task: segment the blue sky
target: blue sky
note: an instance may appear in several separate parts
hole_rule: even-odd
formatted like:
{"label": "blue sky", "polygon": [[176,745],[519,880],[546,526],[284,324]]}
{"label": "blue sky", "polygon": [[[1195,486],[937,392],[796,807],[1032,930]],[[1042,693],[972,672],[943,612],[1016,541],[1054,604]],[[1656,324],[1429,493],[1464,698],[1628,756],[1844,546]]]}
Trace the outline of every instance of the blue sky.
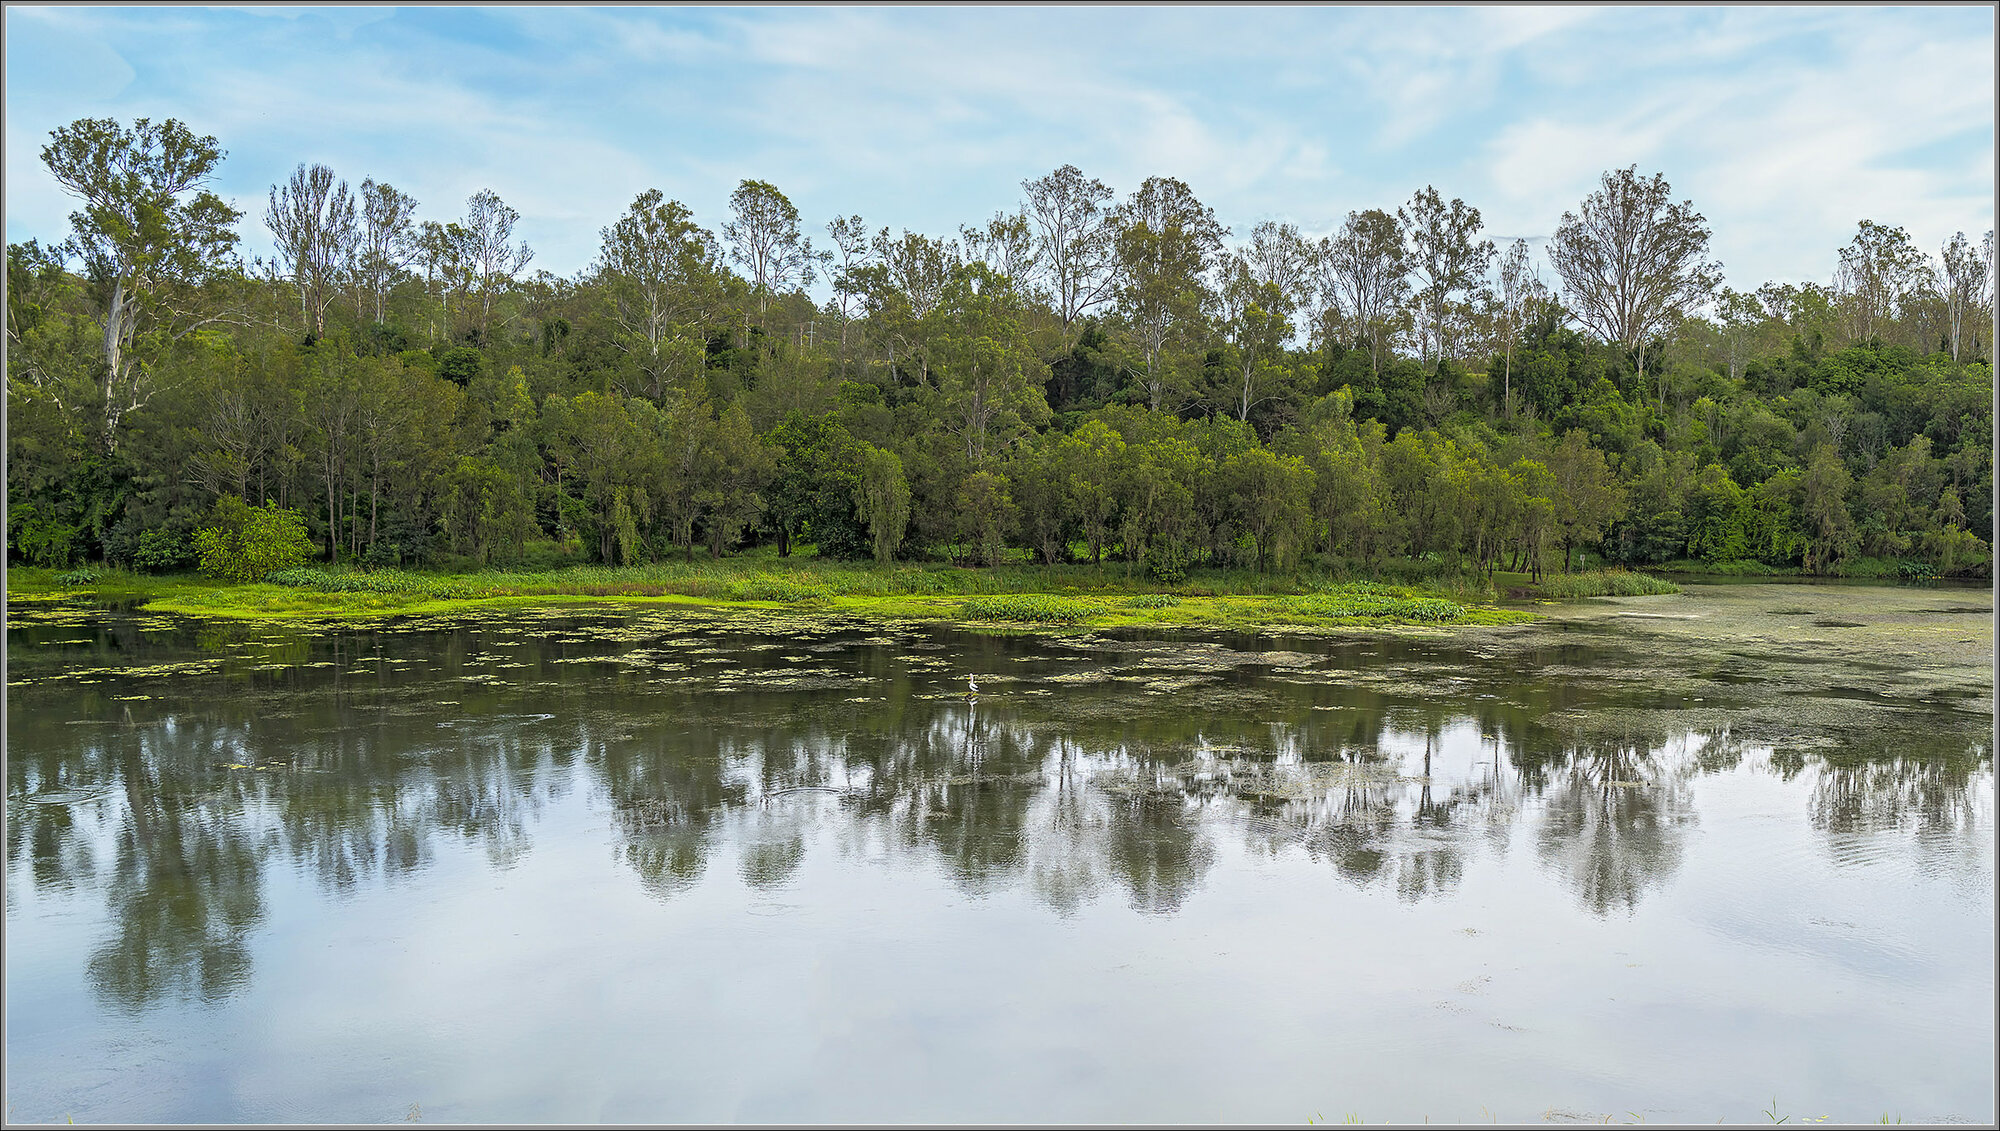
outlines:
{"label": "blue sky", "polygon": [[1267,218],[1323,234],[1351,209],[1394,206],[1428,183],[1481,209],[1489,238],[1545,238],[1610,167],[1661,173],[1707,217],[1730,285],[1831,279],[1836,252],[1863,218],[1904,226],[1929,251],[1960,229],[1975,241],[1994,224],[1994,11],[1965,8],[1136,8],[1052,9],[102,8],[8,7],[5,124],[7,240],[60,238],[71,206],[37,158],[50,130],[79,117],[178,117],[228,151],[215,188],[242,209],[246,252],[269,250],[260,218],[267,190],[300,162],[328,164],[355,185],[369,175],[416,195],[422,218],[453,219],[473,192],[490,187],[519,210],[539,268],[572,275],[595,257],[599,235],[644,188],[657,187],[718,230],[739,179],[768,179],[791,197],[812,233],[838,214],[940,236],[1020,203],[1020,182],[1070,162],[1125,194],[1152,173],[1181,177],[1239,237]]}

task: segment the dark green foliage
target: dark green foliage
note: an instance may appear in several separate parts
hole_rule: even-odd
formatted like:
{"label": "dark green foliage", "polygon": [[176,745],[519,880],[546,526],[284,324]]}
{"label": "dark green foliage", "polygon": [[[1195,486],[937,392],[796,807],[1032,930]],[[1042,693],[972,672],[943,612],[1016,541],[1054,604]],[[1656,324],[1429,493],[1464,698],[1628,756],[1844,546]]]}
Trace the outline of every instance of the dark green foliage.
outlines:
{"label": "dark green foliage", "polygon": [[485,367],[485,357],[479,350],[468,345],[432,350],[437,375],[464,387],[482,373]]}
{"label": "dark green foliage", "polygon": [[864,450],[861,444],[832,416],[807,417],[795,411],[769,435],[778,450],[775,474],[765,494],[766,525],[775,536],[782,556],[790,553],[794,542],[811,542],[821,556],[844,559],[865,559],[875,552],[866,526],[856,517],[855,493],[860,489]]}
{"label": "dark green foliage", "polygon": [[141,534],[135,551],[130,560],[134,568],[149,572],[171,572],[189,568],[196,564],[196,555],[193,543],[188,535],[175,530],[150,530]]}

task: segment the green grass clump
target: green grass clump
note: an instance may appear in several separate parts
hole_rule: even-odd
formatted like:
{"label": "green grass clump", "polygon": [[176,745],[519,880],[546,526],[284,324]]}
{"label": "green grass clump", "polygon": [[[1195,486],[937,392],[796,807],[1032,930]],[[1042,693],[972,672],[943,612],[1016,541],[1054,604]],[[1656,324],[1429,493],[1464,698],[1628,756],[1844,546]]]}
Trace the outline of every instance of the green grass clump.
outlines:
{"label": "green grass clump", "polygon": [[1653,567],[1663,572],[1716,576],[1793,576],[1801,574],[1801,570],[1795,566],[1775,566],[1756,560],[1736,560],[1708,561],[1689,559],[1676,559]]}
{"label": "green grass clump", "polygon": [[1180,604],[1180,598],[1176,595],[1164,593],[1149,593],[1133,597],[1126,602],[1129,607],[1144,609],[1156,609],[1172,607]]}
{"label": "green grass clump", "polygon": [[723,593],[726,599],[734,601],[769,601],[795,603],[823,603],[831,599],[833,594],[828,588],[799,575],[783,575],[760,572],[749,577],[730,582]]}
{"label": "green grass clump", "polygon": [[380,570],[357,572],[311,567],[298,567],[270,572],[264,579],[267,584],[324,593],[355,593],[412,595],[443,599],[465,598],[484,594],[460,578],[412,573],[398,570]]}
{"label": "green grass clump", "polygon": [[1526,590],[1530,595],[1550,599],[1575,599],[1591,597],[1657,595],[1681,592],[1678,585],[1640,573],[1617,570],[1601,570],[1586,573],[1545,575],[1540,584]]}
{"label": "green grass clump", "polygon": [[1041,623],[1074,624],[1100,612],[1100,607],[1091,603],[1043,594],[1006,594],[971,598],[961,603],[960,609],[967,617],[978,620]]}

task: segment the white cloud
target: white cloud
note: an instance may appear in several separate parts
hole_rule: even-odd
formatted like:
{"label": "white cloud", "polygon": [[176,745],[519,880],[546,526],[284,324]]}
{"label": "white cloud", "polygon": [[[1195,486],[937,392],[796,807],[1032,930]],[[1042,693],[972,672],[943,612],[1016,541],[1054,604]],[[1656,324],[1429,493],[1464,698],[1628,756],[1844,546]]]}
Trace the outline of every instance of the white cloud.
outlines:
{"label": "white cloud", "polygon": [[[835,213],[939,235],[1019,202],[1019,182],[1070,162],[1125,193],[1150,174],[1179,176],[1237,232],[1272,217],[1323,233],[1354,208],[1392,207],[1426,182],[1483,209],[1489,234],[1546,235],[1610,167],[1661,171],[1709,217],[1731,277],[1820,277],[1860,216],[1904,224],[1928,247],[1960,227],[1974,237],[1991,225],[1992,145],[1965,142],[1993,126],[1991,14],[1983,36],[1939,35],[1937,22],[1968,18],[1936,10],[1592,9],[1160,9],[1137,21],[1123,10],[836,9],[504,9],[399,13],[377,24],[312,8],[242,14],[182,9],[8,9],[8,238],[57,233],[69,204],[39,170],[37,137],[78,115],[175,116],[222,140],[228,191],[253,210],[296,162],[324,161],[352,180],[373,174],[419,196],[428,217],[454,216],[470,192],[491,186],[518,209],[541,268],[573,272],[594,255],[597,235],[643,187],[658,187],[719,228],[730,189],[744,176],[772,180],[794,198],[812,231]],[[62,68],[34,69],[49,43],[63,47]]]}

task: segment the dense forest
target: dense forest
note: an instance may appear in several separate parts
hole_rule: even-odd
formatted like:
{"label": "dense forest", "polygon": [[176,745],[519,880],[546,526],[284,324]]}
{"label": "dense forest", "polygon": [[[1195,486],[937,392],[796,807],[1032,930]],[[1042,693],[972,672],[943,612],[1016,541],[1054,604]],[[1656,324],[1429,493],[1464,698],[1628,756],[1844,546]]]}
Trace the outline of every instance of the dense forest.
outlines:
{"label": "dense forest", "polygon": [[[1615,169],[1559,219],[1544,256],[1483,239],[1479,210],[1427,186],[1402,204],[1358,210],[1318,239],[1276,222],[1233,233],[1181,180],[1153,176],[1124,197],[1070,165],[1024,183],[1020,208],[938,236],[874,227],[855,215],[809,224],[775,185],[745,179],[714,229],[651,188],[605,225],[598,259],[570,278],[539,270],[506,202],[483,190],[453,219],[421,219],[419,201],[372,176],[354,188],[327,167],[299,165],[250,218],[208,189],[224,152],[179,122],[85,120],[53,132],[41,159],[79,203],[69,232],[7,247],[8,559],[58,569],[91,560],[162,572],[192,567],[198,531],[249,513],[295,512],[324,561],[459,568],[731,554],[752,545],[845,558],[1122,562],[1167,581],[1204,564],[1287,571],[1323,563],[1363,570],[1414,559],[1442,569],[1556,571],[1584,562],[1828,573],[1979,574],[1989,570],[1994,237],[1955,237],[1932,257],[1900,228],[1863,220],[1848,246],[1828,250],[1828,284],[1725,286],[1704,218],[1659,176]],[[238,226],[260,221],[271,234],[272,260],[241,258]]]}

